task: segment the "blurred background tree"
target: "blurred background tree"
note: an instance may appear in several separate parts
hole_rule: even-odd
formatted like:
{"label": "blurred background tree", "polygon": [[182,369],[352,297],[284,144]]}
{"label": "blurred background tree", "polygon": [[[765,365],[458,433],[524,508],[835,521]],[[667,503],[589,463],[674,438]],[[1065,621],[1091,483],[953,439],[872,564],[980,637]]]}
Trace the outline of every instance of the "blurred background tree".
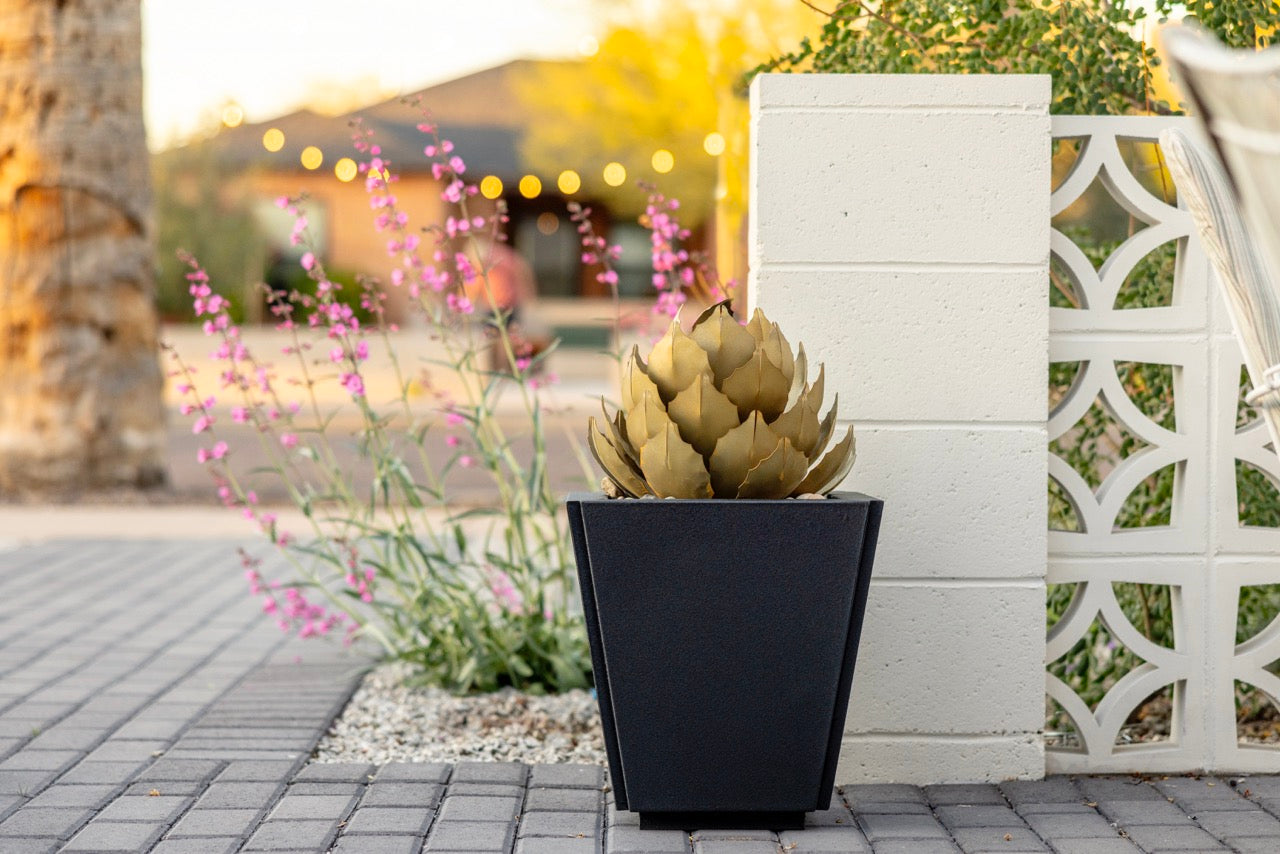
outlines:
{"label": "blurred background tree", "polygon": [[[708,234],[722,279],[745,279],[745,236],[743,232],[747,201],[748,114],[743,75],[769,57],[797,47],[804,35],[816,35],[824,19],[795,0],[746,0],[735,2],[661,0],[640,6],[618,2],[602,4],[603,32],[585,77],[573,67],[546,66],[522,85],[520,94],[535,116],[521,150],[529,162],[548,175],[570,167],[582,172],[584,195],[605,199],[624,217],[642,213],[646,196],[636,181],[650,181],[682,202],[681,220],[694,229],[709,223],[714,211],[714,233]],[[611,160],[628,169],[625,181],[607,183],[602,169]]]}

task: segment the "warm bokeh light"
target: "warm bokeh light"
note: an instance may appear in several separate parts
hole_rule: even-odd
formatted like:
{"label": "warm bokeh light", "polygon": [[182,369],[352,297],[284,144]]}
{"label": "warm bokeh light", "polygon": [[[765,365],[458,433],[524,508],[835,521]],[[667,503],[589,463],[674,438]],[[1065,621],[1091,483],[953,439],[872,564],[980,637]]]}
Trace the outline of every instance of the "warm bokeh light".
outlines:
{"label": "warm bokeh light", "polygon": [[718,132],[711,132],[706,135],[703,142],[704,151],[711,156],[718,156],[724,153],[726,146],[725,137]]}
{"label": "warm bokeh light", "polygon": [[222,111],[222,123],[229,128],[234,128],[239,126],[243,122],[244,116],[242,108],[236,104],[227,104]]}
{"label": "warm bokeh light", "polygon": [[538,215],[536,225],[538,229],[542,234],[550,236],[556,233],[560,226],[560,218],[554,213],[546,211]]}
{"label": "warm bokeh light", "polygon": [[283,132],[277,128],[270,128],[263,134],[262,143],[265,149],[270,152],[278,152],[283,148],[285,141],[285,136]]}
{"label": "warm bokeh light", "polygon": [[585,35],[578,41],[578,51],[581,56],[589,58],[595,56],[599,50],[599,42],[593,35]]}
{"label": "warm bokeh light", "polygon": [[336,162],[334,168],[335,175],[341,182],[350,182],[355,178],[358,172],[358,167],[354,160],[347,157],[343,157]]}
{"label": "warm bokeh light", "polygon": [[561,193],[568,195],[575,193],[581,188],[581,179],[578,173],[573,170],[566,170],[561,172],[558,178],[557,185]]}
{"label": "warm bokeh light", "polygon": [[654,170],[663,174],[670,172],[674,166],[674,156],[669,150],[663,149],[659,149],[652,154],[651,163]]}
{"label": "warm bokeh light", "polygon": [[603,172],[603,177],[606,184],[613,187],[617,187],[623,184],[626,180],[627,173],[625,167],[620,163],[614,161],[605,166]]}
{"label": "warm bokeh light", "polygon": [[535,198],[541,193],[542,187],[540,179],[533,175],[526,175],[521,178],[518,186],[520,194],[529,200]]}
{"label": "warm bokeh light", "polygon": [[491,175],[487,175],[481,181],[479,186],[481,194],[486,198],[491,200],[499,198],[502,194],[503,190],[503,182],[497,176]]}
{"label": "warm bokeh light", "polygon": [[323,162],[323,153],[317,146],[306,146],[300,154],[300,162],[307,170],[314,170],[320,167]]}

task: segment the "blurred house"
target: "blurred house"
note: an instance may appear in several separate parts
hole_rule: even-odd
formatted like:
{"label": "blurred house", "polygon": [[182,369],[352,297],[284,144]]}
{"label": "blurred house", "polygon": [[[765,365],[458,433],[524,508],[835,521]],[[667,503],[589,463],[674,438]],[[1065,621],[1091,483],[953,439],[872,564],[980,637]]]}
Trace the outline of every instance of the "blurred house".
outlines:
{"label": "blurred house", "polygon": [[[482,213],[498,199],[505,200],[511,218],[507,227],[510,243],[533,269],[540,311],[554,323],[583,323],[602,313],[582,297],[608,297],[607,287],[595,281],[596,270],[583,267],[578,233],[567,217],[566,203],[570,197],[591,207],[598,231],[625,248],[619,272],[622,295],[640,297],[652,294],[648,232],[632,220],[613,217],[606,202],[560,192],[557,175],[534,175],[519,153],[522,136],[533,118],[516,95],[515,81],[547,61],[518,60],[333,118],[304,110],[266,121],[227,128],[201,144],[223,173],[243,178],[242,195],[266,243],[265,266],[295,258],[304,250],[289,245],[292,220],[273,203],[278,196],[304,193],[309,197],[308,218],[318,252],[331,270],[385,276],[389,268],[385,235],[377,233],[352,144],[353,122],[358,116],[400,178],[395,191],[401,208],[409,212],[411,224],[424,225],[443,221],[445,205],[422,148],[432,140],[416,128],[425,120],[420,108],[407,103],[418,100],[467,163],[467,177],[485,191],[474,200]],[[531,192],[530,174],[539,180],[538,192]]]}

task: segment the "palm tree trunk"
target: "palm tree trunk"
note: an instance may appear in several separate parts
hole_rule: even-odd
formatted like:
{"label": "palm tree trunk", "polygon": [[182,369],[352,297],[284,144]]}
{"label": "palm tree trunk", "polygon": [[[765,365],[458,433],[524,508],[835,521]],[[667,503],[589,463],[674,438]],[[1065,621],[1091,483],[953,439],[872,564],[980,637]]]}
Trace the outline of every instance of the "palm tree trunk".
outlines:
{"label": "palm tree trunk", "polygon": [[165,419],[158,349],[151,242],[151,186],[142,112],[140,0],[0,0],[0,492],[67,493],[121,486],[153,487],[164,482]]}

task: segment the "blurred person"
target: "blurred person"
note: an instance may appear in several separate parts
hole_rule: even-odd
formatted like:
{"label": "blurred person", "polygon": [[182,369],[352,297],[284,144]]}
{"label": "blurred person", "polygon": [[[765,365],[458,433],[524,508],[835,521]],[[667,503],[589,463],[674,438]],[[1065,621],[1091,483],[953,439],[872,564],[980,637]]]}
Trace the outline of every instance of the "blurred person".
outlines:
{"label": "blurred person", "polygon": [[543,361],[536,358],[550,346],[550,335],[530,315],[530,307],[537,295],[536,281],[532,268],[522,256],[508,245],[480,238],[468,253],[478,272],[472,281],[464,286],[464,294],[474,306],[477,316],[482,317],[492,337],[489,349],[489,370],[507,373],[514,373],[505,349],[496,331],[497,313],[501,312],[516,360],[529,359],[534,360],[531,370],[534,374],[544,371]]}

